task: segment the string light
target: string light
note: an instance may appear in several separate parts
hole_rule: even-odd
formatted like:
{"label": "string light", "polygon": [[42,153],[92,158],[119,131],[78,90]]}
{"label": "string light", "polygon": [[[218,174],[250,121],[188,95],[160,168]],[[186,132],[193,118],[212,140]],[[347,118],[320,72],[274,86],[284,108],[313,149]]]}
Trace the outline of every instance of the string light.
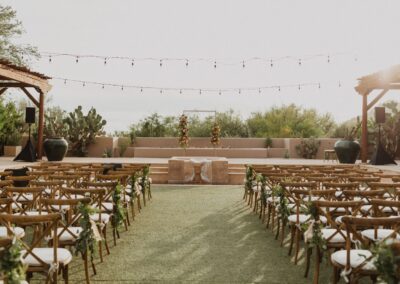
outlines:
{"label": "string light", "polygon": [[186,59],[186,63],[185,64],[187,68],[189,64],[189,60],[187,59]]}
{"label": "string light", "polygon": [[107,63],[107,58],[104,58],[104,65],[108,64]]}
{"label": "string light", "polygon": [[49,57],[49,63],[53,62],[52,61],[52,57],[50,55]]}
{"label": "string light", "polygon": [[218,62],[214,61],[214,68],[217,68],[217,63]]}
{"label": "string light", "polygon": [[274,67],[273,60],[270,60],[270,66],[272,69],[273,65]]}
{"label": "string light", "polygon": [[301,66],[302,64],[302,62],[300,58],[298,61],[298,65]]}
{"label": "string light", "polygon": [[[122,90],[129,89],[136,89],[143,93],[144,89],[156,90],[163,94],[165,90],[168,91],[175,91],[184,94],[186,90],[189,93],[193,92],[197,92],[200,94],[202,94],[204,90],[205,92],[216,93],[222,95],[222,93],[236,93],[241,94],[246,91],[250,93],[259,91],[257,92],[261,95],[263,89],[271,89],[278,90],[279,93],[282,88],[296,88],[300,91],[304,87],[310,87],[314,86],[316,88],[321,89],[321,82],[297,83],[298,84],[277,85],[261,86],[253,87],[241,87],[214,89],[216,88],[182,88],[162,87],[148,86],[138,85],[120,84],[100,82],[79,80],[72,79],[66,78],[53,77],[52,79],[62,81],[66,85],[67,81],[74,83],[79,83],[84,87],[87,85],[97,85],[103,89],[107,86],[111,87],[117,87]],[[338,87],[342,87],[342,80],[340,80],[335,82],[331,82],[331,84]]]}
{"label": "string light", "polygon": [[163,60],[161,58],[159,63],[160,67],[164,66],[163,65]]}
{"label": "string light", "polygon": [[242,67],[245,68],[245,61],[243,59],[242,63]]}
{"label": "string light", "polygon": [[80,62],[79,61],[79,56],[76,56],[76,63]]}
{"label": "string light", "polygon": [[327,63],[330,63],[330,56],[328,54],[327,59]]}
{"label": "string light", "polygon": [[131,66],[133,67],[135,64],[135,60],[133,59],[132,58]]}

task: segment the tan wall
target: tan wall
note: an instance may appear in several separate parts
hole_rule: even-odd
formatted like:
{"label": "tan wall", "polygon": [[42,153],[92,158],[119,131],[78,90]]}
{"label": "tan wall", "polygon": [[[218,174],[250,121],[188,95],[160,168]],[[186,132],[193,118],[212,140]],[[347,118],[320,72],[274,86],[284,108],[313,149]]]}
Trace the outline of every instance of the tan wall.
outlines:
{"label": "tan wall", "polygon": [[117,146],[118,138],[111,137],[99,136],[100,137],[96,137],[96,142],[88,147],[88,157],[102,157],[104,153],[105,149],[111,149],[113,154],[113,156],[115,156],[117,152]]}
{"label": "tan wall", "polygon": [[[296,145],[300,144],[301,138],[273,138],[272,148],[265,149],[265,138],[221,138],[221,146],[214,149],[209,142],[209,138],[191,138],[190,147],[185,150],[178,146],[177,138],[137,138],[134,147],[128,147],[123,156],[126,157],[169,158],[175,156],[217,156],[231,158],[283,158],[287,150],[290,158],[300,158],[296,152]],[[101,157],[106,148],[111,148],[115,157],[119,157],[118,142],[118,138],[107,137],[96,137],[96,144],[89,146],[89,157]],[[317,159],[323,159],[325,149],[333,149],[334,143],[339,139],[331,138],[320,138],[321,144],[317,155]],[[127,138],[120,138],[130,140]]]}

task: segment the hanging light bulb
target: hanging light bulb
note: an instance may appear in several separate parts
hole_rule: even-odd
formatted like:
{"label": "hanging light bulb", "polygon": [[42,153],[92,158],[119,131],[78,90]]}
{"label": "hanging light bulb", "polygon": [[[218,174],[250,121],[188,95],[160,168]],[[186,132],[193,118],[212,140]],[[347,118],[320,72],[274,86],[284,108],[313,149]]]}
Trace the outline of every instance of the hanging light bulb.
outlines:
{"label": "hanging light bulb", "polygon": [[141,86],[140,92],[143,93],[143,88]]}
{"label": "hanging light bulb", "polygon": [[220,89],[219,91],[219,95],[223,94],[222,93]]}
{"label": "hanging light bulb", "polygon": [[273,61],[271,58],[270,63],[270,67],[272,68],[274,66]]}
{"label": "hanging light bulb", "polygon": [[131,64],[132,68],[135,64],[135,63],[134,59],[132,59]]}
{"label": "hanging light bulb", "polygon": [[202,94],[202,90],[200,88],[199,92],[200,96]]}
{"label": "hanging light bulb", "polygon": [[53,62],[52,61],[52,56],[50,54],[49,59],[49,63]]}
{"label": "hanging light bulb", "polygon": [[108,64],[107,63],[107,58],[104,58],[104,65]]}
{"label": "hanging light bulb", "polygon": [[339,89],[341,86],[341,82],[339,80],[338,85]]}
{"label": "hanging light bulb", "polygon": [[245,61],[243,59],[242,63],[242,67],[245,68]]}
{"label": "hanging light bulb", "polygon": [[318,83],[318,89],[321,89],[321,85],[322,84]]}
{"label": "hanging light bulb", "polygon": [[182,94],[182,89],[180,89],[179,93]]}
{"label": "hanging light bulb", "polygon": [[217,61],[214,61],[214,68],[217,68]]}
{"label": "hanging light bulb", "polygon": [[279,85],[278,87],[278,92],[280,92],[281,91],[281,87]]}
{"label": "hanging light bulb", "polygon": [[330,63],[330,56],[328,54],[327,59],[327,63]]}
{"label": "hanging light bulb", "polygon": [[160,88],[160,94],[164,93],[163,92],[162,88],[161,90]]}
{"label": "hanging light bulb", "polygon": [[163,66],[163,62],[161,58],[160,60],[160,63],[159,64],[161,68]]}
{"label": "hanging light bulb", "polygon": [[185,65],[187,68],[189,64],[189,60],[187,58],[186,61]]}
{"label": "hanging light bulb", "polygon": [[103,90],[105,87],[103,83],[102,88]]}
{"label": "hanging light bulb", "polygon": [[298,61],[298,65],[301,66],[302,64],[302,62],[300,58]]}
{"label": "hanging light bulb", "polygon": [[83,83],[83,87],[87,86],[86,85],[84,81]]}
{"label": "hanging light bulb", "polygon": [[241,93],[241,89],[238,90],[239,96]]}
{"label": "hanging light bulb", "polygon": [[67,82],[66,78],[65,80],[64,78],[64,84],[68,83]]}
{"label": "hanging light bulb", "polygon": [[301,87],[299,83],[298,88],[298,90],[301,90]]}
{"label": "hanging light bulb", "polygon": [[258,92],[260,95],[261,93],[261,89],[259,87]]}
{"label": "hanging light bulb", "polygon": [[125,90],[124,89],[124,86],[121,86],[121,91]]}
{"label": "hanging light bulb", "polygon": [[77,56],[76,59],[76,63],[80,62],[79,61],[79,56]]}

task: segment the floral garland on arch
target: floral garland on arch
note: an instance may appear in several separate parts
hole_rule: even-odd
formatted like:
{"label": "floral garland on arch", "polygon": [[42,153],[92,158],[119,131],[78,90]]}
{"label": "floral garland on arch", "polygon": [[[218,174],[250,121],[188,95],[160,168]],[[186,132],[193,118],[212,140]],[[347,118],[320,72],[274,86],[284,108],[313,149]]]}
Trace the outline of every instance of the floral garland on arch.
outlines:
{"label": "floral garland on arch", "polygon": [[189,140],[188,131],[189,133],[188,124],[188,119],[186,115],[182,114],[179,120],[179,143],[180,147],[185,148],[187,148],[189,144]]}
{"label": "floral garland on arch", "polygon": [[220,142],[220,127],[218,123],[219,122],[215,122],[212,129],[211,136],[211,144],[215,147],[219,146]]}

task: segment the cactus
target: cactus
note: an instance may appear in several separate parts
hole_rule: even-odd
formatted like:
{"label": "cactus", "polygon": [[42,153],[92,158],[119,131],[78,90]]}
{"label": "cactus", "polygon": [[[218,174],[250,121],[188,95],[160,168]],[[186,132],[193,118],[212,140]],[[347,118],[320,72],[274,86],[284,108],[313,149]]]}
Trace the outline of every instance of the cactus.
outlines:
{"label": "cactus", "polygon": [[87,156],[87,149],[89,145],[95,143],[95,137],[103,133],[103,128],[106,124],[106,120],[103,120],[101,115],[97,114],[96,110],[92,107],[89,111],[87,115],[83,115],[82,106],[78,106],[73,112],[70,112],[64,121],[68,126],[68,132],[69,150],[72,155],[79,156]]}

